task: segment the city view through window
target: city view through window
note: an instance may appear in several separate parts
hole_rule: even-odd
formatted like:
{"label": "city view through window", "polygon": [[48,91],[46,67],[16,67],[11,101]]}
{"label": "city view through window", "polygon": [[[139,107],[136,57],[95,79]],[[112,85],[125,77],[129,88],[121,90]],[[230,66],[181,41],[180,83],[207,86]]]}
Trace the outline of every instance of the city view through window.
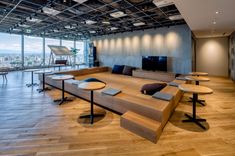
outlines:
{"label": "city view through window", "polygon": [[[84,41],[74,41],[64,40],[60,41],[59,39],[45,38],[45,57],[44,59],[43,56],[43,38],[39,37],[35,37],[29,36],[24,35],[24,44],[22,44],[22,36],[13,34],[0,33],[0,66],[3,67],[9,67],[18,68],[22,67],[22,63],[24,63],[24,67],[32,67],[37,66],[35,67],[41,66],[44,64],[44,60],[45,58],[45,65],[49,65],[49,59],[51,51],[48,45],[59,45],[66,46],[70,51],[72,47],[78,49],[78,52],[74,59],[71,59],[77,63],[83,63],[85,62]],[[23,47],[23,53],[24,55],[22,55],[22,45]],[[22,61],[22,56],[23,56],[23,60]]]}

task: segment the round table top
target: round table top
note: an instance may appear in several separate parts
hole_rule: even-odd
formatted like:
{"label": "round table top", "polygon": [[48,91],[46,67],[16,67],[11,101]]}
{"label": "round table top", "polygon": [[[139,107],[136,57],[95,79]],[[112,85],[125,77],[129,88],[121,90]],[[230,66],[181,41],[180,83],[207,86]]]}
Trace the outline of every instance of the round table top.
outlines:
{"label": "round table top", "polygon": [[24,70],[24,72],[30,72],[39,71],[39,69],[26,69],[28,70]]}
{"label": "round table top", "polygon": [[80,83],[78,86],[80,89],[89,90],[89,91],[102,89],[103,88],[107,85],[101,82],[82,82],[84,83]]}
{"label": "round table top", "polygon": [[180,86],[179,84],[179,89],[185,92],[189,93],[204,94],[209,94],[213,93],[213,90],[207,87],[203,86],[188,84],[181,84]]}
{"label": "round table top", "polygon": [[52,73],[52,71],[48,70],[43,70],[35,72],[35,74],[39,74],[48,73]]}
{"label": "round table top", "polygon": [[75,77],[72,75],[56,75],[51,78],[54,80],[58,80],[56,81],[63,80],[72,79]]}
{"label": "round table top", "polygon": [[210,79],[206,77],[198,76],[186,76],[185,79],[187,80],[196,81],[200,81],[205,82],[206,81],[210,81]]}
{"label": "round table top", "polygon": [[53,64],[54,67],[56,67],[59,66],[57,67],[64,66],[66,65],[64,64]]}
{"label": "round table top", "polygon": [[189,75],[198,76],[207,76],[209,74],[205,72],[192,72],[188,74],[191,74]]}

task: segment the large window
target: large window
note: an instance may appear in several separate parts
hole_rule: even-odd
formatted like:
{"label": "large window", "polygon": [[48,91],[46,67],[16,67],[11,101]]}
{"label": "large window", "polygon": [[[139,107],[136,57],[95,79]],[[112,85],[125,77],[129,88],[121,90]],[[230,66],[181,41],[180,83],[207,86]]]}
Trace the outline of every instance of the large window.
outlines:
{"label": "large window", "polygon": [[22,64],[21,57],[21,36],[19,35],[5,34],[7,33],[0,33],[0,66],[17,67],[21,67],[21,62]]}
{"label": "large window", "polygon": [[85,59],[84,46],[84,41],[76,41],[76,49],[78,49],[78,53],[76,57],[76,63],[80,64],[81,63],[85,63]]}
{"label": "large window", "polygon": [[24,66],[38,66],[43,64],[43,39],[39,37],[24,36]]}
{"label": "large window", "polygon": [[66,46],[70,51],[72,47],[73,49],[74,47],[74,41],[66,40],[62,40],[62,46]]}
{"label": "large window", "polygon": [[58,45],[59,47],[60,43],[60,40],[58,39],[45,38],[45,64],[48,65],[49,64],[49,60],[51,52],[50,47],[49,49],[48,45]]}

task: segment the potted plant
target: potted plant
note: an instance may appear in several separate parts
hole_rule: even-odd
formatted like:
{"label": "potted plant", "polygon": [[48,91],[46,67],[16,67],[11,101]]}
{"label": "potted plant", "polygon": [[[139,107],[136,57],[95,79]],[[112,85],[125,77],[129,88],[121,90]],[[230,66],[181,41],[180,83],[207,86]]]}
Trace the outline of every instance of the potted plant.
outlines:
{"label": "potted plant", "polygon": [[76,56],[78,53],[79,49],[73,48],[71,46],[71,50],[70,50],[73,55],[73,66],[75,66],[76,62]]}

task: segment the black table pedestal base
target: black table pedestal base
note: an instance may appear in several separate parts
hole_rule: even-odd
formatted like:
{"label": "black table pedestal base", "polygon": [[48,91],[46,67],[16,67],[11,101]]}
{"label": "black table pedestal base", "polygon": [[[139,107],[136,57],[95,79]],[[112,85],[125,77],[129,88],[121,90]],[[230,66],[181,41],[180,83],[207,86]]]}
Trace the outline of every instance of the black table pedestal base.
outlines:
{"label": "black table pedestal base", "polygon": [[35,83],[31,83],[33,84],[26,84],[27,87],[35,86],[39,86],[39,84]]}
{"label": "black table pedestal base", "polygon": [[68,99],[68,97],[65,97],[61,99],[57,99],[53,101],[55,102],[59,102],[59,106],[60,105],[65,102],[74,101],[72,99]]}
{"label": "black table pedestal base", "polygon": [[90,122],[92,125],[94,121],[94,117],[103,117],[106,115],[102,114],[92,114],[94,115],[89,114],[87,115],[82,115],[78,118],[90,118]]}
{"label": "black table pedestal base", "polygon": [[[196,102],[204,106],[205,106],[205,100],[198,99],[197,101],[196,99]],[[193,102],[193,98],[191,97],[189,98],[192,99],[187,102]]]}
{"label": "black table pedestal base", "polygon": [[190,119],[182,120],[182,122],[193,122],[197,124],[199,126],[205,130],[207,129],[199,122],[204,122],[207,120],[205,119],[200,119],[194,118],[191,116],[187,114],[184,115]]}
{"label": "black table pedestal base", "polygon": [[190,119],[182,120],[182,122],[193,122],[197,124],[199,126],[205,130],[206,130],[206,126],[205,128],[200,122],[204,122],[207,120],[205,119],[197,119],[196,116],[196,103],[198,100],[198,94],[194,93],[193,94],[192,102],[193,102],[192,116],[191,116],[187,114],[184,115],[188,118]]}
{"label": "black table pedestal base", "polygon": [[42,89],[38,89],[36,90],[40,93],[46,91],[50,91],[51,89],[47,87]]}

